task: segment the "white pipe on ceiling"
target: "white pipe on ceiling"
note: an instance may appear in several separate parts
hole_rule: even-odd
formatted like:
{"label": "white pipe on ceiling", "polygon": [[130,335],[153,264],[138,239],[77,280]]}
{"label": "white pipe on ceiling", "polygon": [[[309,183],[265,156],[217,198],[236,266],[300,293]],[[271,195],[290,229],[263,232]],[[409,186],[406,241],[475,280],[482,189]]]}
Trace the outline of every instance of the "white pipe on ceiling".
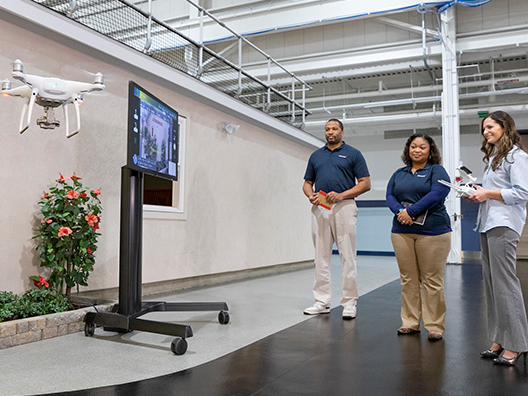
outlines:
{"label": "white pipe on ceiling", "polygon": [[[309,109],[312,113],[325,112],[328,110],[339,110],[351,108],[361,108],[380,107],[393,105],[417,103],[422,102],[432,102],[437,101],[439,97],[416,98],[403,99],[390,101],[371,102],[336,106],[329,106]],[[378,91],[371,91],[342,95],[327,96],[323,99],[326,101],[348,99],[361,99],[371,97],[391,96],[407,94],[411,94],[411,87],[397,89]],[[465,99],[483,96],[522,93],[528,93],[528,87],[512,89],[468,94],[460,94],[460,97]],[[498,83],[497,81],[487,80],[466,82],[458,84],[460,89],[465,88],[483,87],[487,86],[491,88]],[[442,91],[442,85],[413,87],[413,93],[423,93],[433,91]],[[528,75],[523,75],[514,77],[516,83],[521,82],[528,82]],[[311,102],[322,101],[322,97],[316,98],[307,98],[305,102]]]}
{"label": "white pipe on ceiling", "polygon": [[[345,125],[372,124],[389,125],[392,127],[394,123],[403,122],[407,123],[414,121],[441,121],[442,112],[439,109],[438,111],[428,112],[418,112],[377,116],[359,117],[340,119]],[[528,104],[516,105],[492,107],[485,107],[485,109],[490,112],[501,110],[505,111],[511,114],[526,113],[528,110]],[[478,119],[478,111],[483,110],[484,108],[480,109],[468,108],[459,110],[460,117],[464,119]],[[326,124],[327,120],[320,120],[316,121],[306,121],[306,127],[322,127]],[[409,125],[408,128],[413,127]]]}

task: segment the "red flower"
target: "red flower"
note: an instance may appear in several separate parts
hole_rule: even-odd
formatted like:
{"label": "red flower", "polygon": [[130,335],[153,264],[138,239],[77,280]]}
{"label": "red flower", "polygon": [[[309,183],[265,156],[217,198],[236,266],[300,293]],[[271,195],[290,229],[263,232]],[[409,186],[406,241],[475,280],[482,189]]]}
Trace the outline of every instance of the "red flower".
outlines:
{"label": "red flower", "polygon": [[94,252],[89,248],[91,247],[87,247],[87,250],[86,250],[88,254],[90,254]]}
{"label": "red flower", "polygon": [[83,192],[79,195],[83,198],[87,197],[87,194],[84,192]]}
{"label": "red flower", "polygon": [[41,221],[41,223],[48,223],[48,224],[52,223],[53,220],[51,219],[47,219],[47,221],[44,217]]}
{"label": "red flower", "polygon": [[89,226],[95,226],[93,225],[99,222],[99,218],[96,216],[92,214],[89,214],[85,216],[85,220],[87,220]]}
{"label": "red flower", "polygon": [[72,230],[68,227],[61,227],[59,230],[58,237],[67,236],[71,234],[72,232]]}
{"label": "red flower", "polygon": [[44,192],[44,196],[43,199],[49,199],[50,197],[50,195],[49,194]]}
{"label": "red flower", "polygon": [[101,193],[100,189],[96,190],[91,190],[91,194],[92,193],[96,195],[100,195]]}
{"label": "red flower", "polygon": [[47,288],[49,287],[49,283],[46,280],[46,279],[41,276],[39,276],[39,280],[34,280],[34,286],[38,287],[43,286]]}
{"label": "red flower", "polygon": [[72,199],[77,199],[79,196],[79,192],[72,190],[71,190],[67,192],[67,198]]}
{"label": "red flower", "polygon": [[61,173],[59,173],[60,177],[57,181],[60,181],[58,182],[62,181],[71,180],[71,178],[67,177],[69,178],[65,178]]}
{"label": "red flower", "polygon": [[76,176],[75,173],[76,172],[74,172],[72,177],[70,179],[74,181],[81,180],[81,178]]}
{"label": "red flower", "polygon": [[98,228],[99,230],[99,225],[97,224],[96,223],[93,227],[93,229],[95,232]]}

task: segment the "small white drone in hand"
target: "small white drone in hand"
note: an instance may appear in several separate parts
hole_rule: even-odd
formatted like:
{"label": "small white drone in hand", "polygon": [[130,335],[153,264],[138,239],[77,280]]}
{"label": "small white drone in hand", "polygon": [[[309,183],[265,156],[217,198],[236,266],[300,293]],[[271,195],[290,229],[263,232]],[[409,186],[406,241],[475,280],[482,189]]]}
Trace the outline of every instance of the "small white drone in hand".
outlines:
{"label": "small white drone in hand", "polygon": [[472,195],[477,191],[474,187],[470,185],[476,182],[477,178],[473,176],[471,171],[465,166],[461,166],[456,169],[461,172],[464,177],[470,180],[462,186],[462,181],[458,184],[453,184],[443,180],[439,180],[440,183],[447,186],[456,191],[458,197],[462,197],[466,198]]}
{"label": "small white drone in hand", "polygon": [[[2,83],[1,95],[7,97],[11,96],[18,97],[23,97],[25,101],[21,114],[19,130],[21,134],[28,129],[32,115],[33,108],[35,103],[43,107],[45,114],[36,120],[37,125],[44,129],[53,129],[60,126],[60,122],[55,119],[54,109],[62,105],[64,112],[64,122],[66,130],[66,136],[69,138],[77,134],[80,129],[80,112],[79,107],[83,102],[83,94],[96,91],[101,91],[105,88],[103,76],[100,72],[96,74],[93,84],[25,74],[24,75],[22,62],[17,59],[13,64],[12,78],[21,81],[24,85],[15,88],[11,88],[11,82],[6,78]],[[67,105],[72,103],[75,109],[77,125],[73,132],[69,132],[68,112]]]}

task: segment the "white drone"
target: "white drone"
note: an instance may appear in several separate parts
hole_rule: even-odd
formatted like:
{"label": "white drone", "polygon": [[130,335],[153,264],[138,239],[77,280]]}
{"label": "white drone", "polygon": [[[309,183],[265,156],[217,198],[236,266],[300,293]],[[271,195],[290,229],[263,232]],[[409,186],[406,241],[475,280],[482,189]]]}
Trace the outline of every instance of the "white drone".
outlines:
{"label": "white drone", "polygon": [[475,183],[477,179],[476,177],[472,176],[472,172],[466,166],[461,166],[457,168],[463,176],[469,180],[469,181],[462,186],[462,179],[459,184],[453,184],[443,180],[439,180],[440,183],[447,186],[456,191],[458,197],[462,197],[466,198],[474,194],[477,190],[471,184]]}
{"label": "white drone", "polygon": [[[101,91],[105,88],[103,76],[100,72],[96,74],[93,84],[25,74],[24,75],[22,62],[17,59],[13,64],[12,78],[20,81],[26,85],[14,88],[11,88],[11,82],[6,79],[2,82],[1,95],[6,97],[13,96],[23,97],[25,101],[21,114],[19,130],[21,134],[28,129],[32,115],[33,107],[35,103],[43,107],[45,114],[36,120],[37,125],[44,129],[53,129],[60,126],[60,122],[55,119],[54,109],[62,105],[64,112],[64,121],[66,129],[66,136],[69,138],[77,134],[80,129],[80,112],[79,107],[83,102],[83,94],[95,91]],[[74,104],[77,123],[77,128],[73,132],[69,133],[68,113],[67,104]]]}

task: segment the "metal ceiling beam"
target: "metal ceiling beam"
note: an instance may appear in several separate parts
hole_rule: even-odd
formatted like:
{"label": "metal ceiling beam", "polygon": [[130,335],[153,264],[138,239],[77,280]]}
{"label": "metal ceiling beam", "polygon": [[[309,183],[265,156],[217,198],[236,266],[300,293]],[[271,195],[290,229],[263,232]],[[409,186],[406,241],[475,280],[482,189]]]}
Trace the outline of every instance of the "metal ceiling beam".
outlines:
{"label": "metal ceiling beam", "polygon": [[457,39],[457,52],[462,53],[476,51],[491,51],[498,48],[505,48],[509,46],[516,47],[528,44],[528,28],[523,29],[511,32],[496,33],[492,34],[461,38]]}
{"label": "metal ceiling beam", "polygon": [[[377,72],[377,67],[385,68],[387,64],[396,63],[405,64],[405,60],[417,60],[422,58],[423,54],[421,43],[407,44],[398,45],[394,43],[390,46],[383,46],[373,49],[356,48],[346,53],[335,54],[331,53],[323,53],[313,54],[313,57],[298,57],[284,58],[277,60],[294,73],[304,78],[305,75],[312,75],[316,73],[326,77],[329,71],[342,67],[349,69],[355,66],[364,67],[368,64],[372,74]],[[457,52],[462,53],[489,51],[499,48],[519,48],[519,54],[526,53],[520,46],[528,44],[528,28],[520,31],[490,34],[483,36],[466,37],[457,40]],[[428,44],[428,56],[440,58],[443,49],[440,42]],[[256,77],[267,75],[268,69],[263,66],[243,67]],[[280,77],[280,69],[271,67],[271,74]]]}
{"label": "metal ceiling beam", "polygon": [[[441,102],[441,96],[433,96],[431,97],[421,97],[398,99],[374,102],[355,103],[344,105],[330,106],[318,108],[313,108],[309,109],[313,114],[318,113],[328,113],[334,111],[339,111],[351,109],[363,109],[380,108],[412,104]],[[518,88],[493,91],[488,91],[465,94],[459,94],[459,100],[479,98],[489,96],[499,96],[517,94],[528,94],[528,87]]]}
{"label": "metal ceiling beam", "polygon": [[[421,35],[422,33],[422,28],[423,27],[385,17],[379,17],[374,20],[383,24],[395,27]],[[434,30],[429,29],[425,29],[427,35],[434,38],[439,38],[438,32]]]}
{"label": "metal ceiling beam", "polygon": [[[400,124],[406,126],[406,128],[415,128],[414,122],[431,121],[436,121],[441,123],[442,111],[430,112],[432,111],[425,111],[423,112],[418,112],[380,115],[375,116],[359,117],[340,119],[345,125],[369,125],[384,126],[388,129],[397,129],[396,126]],[[484,106],[481,105],[477,108],[468,108],[459,110],[460,117],[464,119],[474,119],[478,124],[478,111],[484,109],[489,111],[504,110],[511,114],[525,115],[528,111],[528,104],[518,105]],[[323,128],[327,121],[325,118],[324,120],[306,121],[306,128]]]}
{"label": "metal ceiling beam", "polygon": [[[344,79],[352,77],[357,77],[366,75],[383,74],[387,74],[408,69],[411,67],[415,69],[419,69],[423,67],[423,60],[413,61],[404,62],[390,63],[379,65],[361,67],[343,70],[332,70],[316,73],[303,75],[303,80],[308,83],[315,82],[320,82],[321,80]],[[288,83],[291,79],[289,78],[276,78],[271,80],[272,85],[283,85]],[[429,60],[429,66],[433,67],[437,66],[441,66],[441,62],[438,60]]]}
{"label": "metal ceiling beam", "polygon": [[[440,92],[443,90],[442,84],[441,85],[426,86],[381,90],[374,90],[348,94],[344,95],[336,95],[307,98],[305,103],[340,100],[362,100],[375,97],[395,97],[399,95],[410,95],[419,93]],[[458,95],[462,99],[476,98],[486,96],[497,96],[513,94],[528,94],[528,87],[515,88],[511,89],[502,89],[496,90],[495,86],[500,85],[502,80],[495,80],[493,77],[489,79],[463,82],[458,84],[459,89],[470,88],[487,87],[490,91],[485,91]],[[370,102],[314,108],[308,108],[312,113],[325,112],[328,110],[339,110],[353,108],[365,108],[382,107],[392,105],[407,104],[403,101],[411,101],[408,103],[423,103],[429,101],[434,102],[436,97],[415,97],[386,101]],[[524,83],[528,82],[528,74],[515,75],[515,83]],[[482,75],[490,75],[490,73],[485,73]]]}
{"label": "metal ceiling beam", "polygon": [[[369,17],[381,13],[404,12],[418,5],[416,0],[399,0],[395,7],[393,0],[371,0],[367,2],[359,2],[355,0],[329,0],[322,2],[318,0],[302,0],[300,1],[287,1],[260,7],[249,8],[217,14],[220,19],[234,30],[244,35],[249,35],[288,29],[302,28],[317,24],[328,23],[352,18]],[[181,20],[172,22],[168,21],[171,26],[181,31],[192,38],[198,38],[198,20]],[[222,40],[233,36],[218,26],[206,23],[204,33],[204,42],[210,42]]]}
{"label": "metal ceiling beam", "polygon": [[[394,45],[372,50],[362,50],[361,48],[351,51],[347,54],[331,55],[319,55],[311,58],[299,60],[294,59],[281,61],[282,64],[295,74],[302,74],[318,72],[325,76],[325,71],[334,70],[341,67],[349,69],[355,66],[361,67],[366,65],[371,64],[374,70],[376,64],[401,63],[403,59],[416,60],[423,58],[422,44],[418,43],[395,46]],[[245,70],[256,76],[260,76],[267,75],[267,67],[255,66],[257,67],[244,67]],[[441,45],[438,43],[432,43],[429,47],[429,56],[441,57]],[[280,69],[272,67],[271,70],[272,75],[280,74]]]}
{"label": "metal ceiling beam", "polygon": [[[226,57],[237,50],[239,45],[238,41],[236,41],[229,45],[219,52],[217,54],[221,56]],[[204,69],[207,64],[216,60],[216,58],[212,57],[207,60],[203,62],[203,67]]]}

